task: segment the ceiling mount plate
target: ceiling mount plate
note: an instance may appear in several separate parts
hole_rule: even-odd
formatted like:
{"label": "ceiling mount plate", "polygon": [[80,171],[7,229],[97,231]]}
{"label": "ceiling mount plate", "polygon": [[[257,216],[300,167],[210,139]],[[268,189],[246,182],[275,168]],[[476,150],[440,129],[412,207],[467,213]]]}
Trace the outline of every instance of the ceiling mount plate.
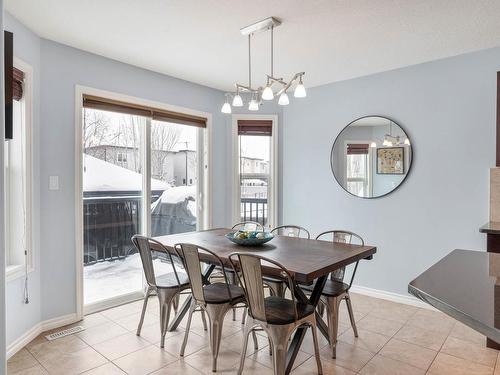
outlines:
{"label": "ceiling mount plate", "polygon": [[269,30],[272,27],[276,27],[280,25],[281,21],[278,19],[274,17],[270,17],[263,20],[257,22],[253,24],[247,26],[240,29],[241,34],[246,35],[254,34],[258,32],[265,31]]}

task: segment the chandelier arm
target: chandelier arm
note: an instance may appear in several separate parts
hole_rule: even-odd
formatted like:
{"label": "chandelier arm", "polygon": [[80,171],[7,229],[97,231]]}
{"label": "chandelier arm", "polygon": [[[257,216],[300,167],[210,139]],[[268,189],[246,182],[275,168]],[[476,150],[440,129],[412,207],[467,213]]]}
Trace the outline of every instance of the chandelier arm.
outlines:
{"label": "chandelier arm", "polygon": [[282,94],[284,92],[289,89],[292,84],[298,79],[302,77],[305,73],[306,72],[299,72],[301,73],[296,73],[289,83],[288,83],[280,90],[276,93],[276,96],[278,96]]}
{"label": "chandelier arm", "polygon": [[271,81],[271,84],[275,82],[278,83],[282,84],[283,85],[287,85],[287,82],[284,81],[283,78],[278,78],[271,76],[268,75],[267,77],[268,81]]}

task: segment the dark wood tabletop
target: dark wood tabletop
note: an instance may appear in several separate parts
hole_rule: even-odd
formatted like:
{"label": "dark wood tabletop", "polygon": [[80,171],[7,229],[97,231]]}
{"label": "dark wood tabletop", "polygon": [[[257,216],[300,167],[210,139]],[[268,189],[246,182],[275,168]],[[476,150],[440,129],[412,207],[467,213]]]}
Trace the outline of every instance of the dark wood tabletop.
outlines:
{"label": "dark wood tabletop", "polygon": [[[226,228],[208,230],[156,237],[154,238],[170,250],[178,243],[192,243],[206,248],[216,253],[227,266],[229,266],[228,255],[234,252],[245,252],[257,254],[267,257],[281,264],[290,271],[295,280],[300,283],[308,283],[337,269],[373,255],[376,251],[376,247],[367,245],[363,246],[300,238],[284,236],[277,236],[269,242],[261,246],[252,247],[235,245],[224,236],[233,230]],[[275,268],[270,265],[266,270],[265,266],[263,271],[272,275]]]}

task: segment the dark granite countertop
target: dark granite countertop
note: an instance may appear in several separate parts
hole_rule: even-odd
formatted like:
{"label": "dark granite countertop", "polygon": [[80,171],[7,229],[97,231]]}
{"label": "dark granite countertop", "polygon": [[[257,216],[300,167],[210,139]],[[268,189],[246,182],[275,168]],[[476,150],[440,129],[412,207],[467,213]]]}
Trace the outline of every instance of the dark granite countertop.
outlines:
{"label": "dark granite countertop", "polygon": [[481,251],[463,250],[454,250],[415,279],[409,283],[408,288],[409,293],[483,334],[495,342],[500,343],[500,254]]}

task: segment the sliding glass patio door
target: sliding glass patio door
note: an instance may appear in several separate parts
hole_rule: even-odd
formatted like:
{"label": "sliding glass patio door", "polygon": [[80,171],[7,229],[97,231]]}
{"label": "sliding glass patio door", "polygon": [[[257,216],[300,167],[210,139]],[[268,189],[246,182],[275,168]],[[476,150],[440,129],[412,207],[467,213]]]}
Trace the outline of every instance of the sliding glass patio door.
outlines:
{"label": "sliding glass patio door", "polygon": [[[130,239],[135,234],[155,236],[194,231],[200,226],[202,215],[198,198],[203,190],[204,179],[199,166],[203,161],[203,144],[206,128],[158,120],[151,117],[89,107],[83,107],[82,180],[83,192],[83,301],[86,312],[95,311],[142,297],[144,286],[143,273],[140,257]],[[168,272],[171,268],[159,258],[154,263],[159,273]]]}

